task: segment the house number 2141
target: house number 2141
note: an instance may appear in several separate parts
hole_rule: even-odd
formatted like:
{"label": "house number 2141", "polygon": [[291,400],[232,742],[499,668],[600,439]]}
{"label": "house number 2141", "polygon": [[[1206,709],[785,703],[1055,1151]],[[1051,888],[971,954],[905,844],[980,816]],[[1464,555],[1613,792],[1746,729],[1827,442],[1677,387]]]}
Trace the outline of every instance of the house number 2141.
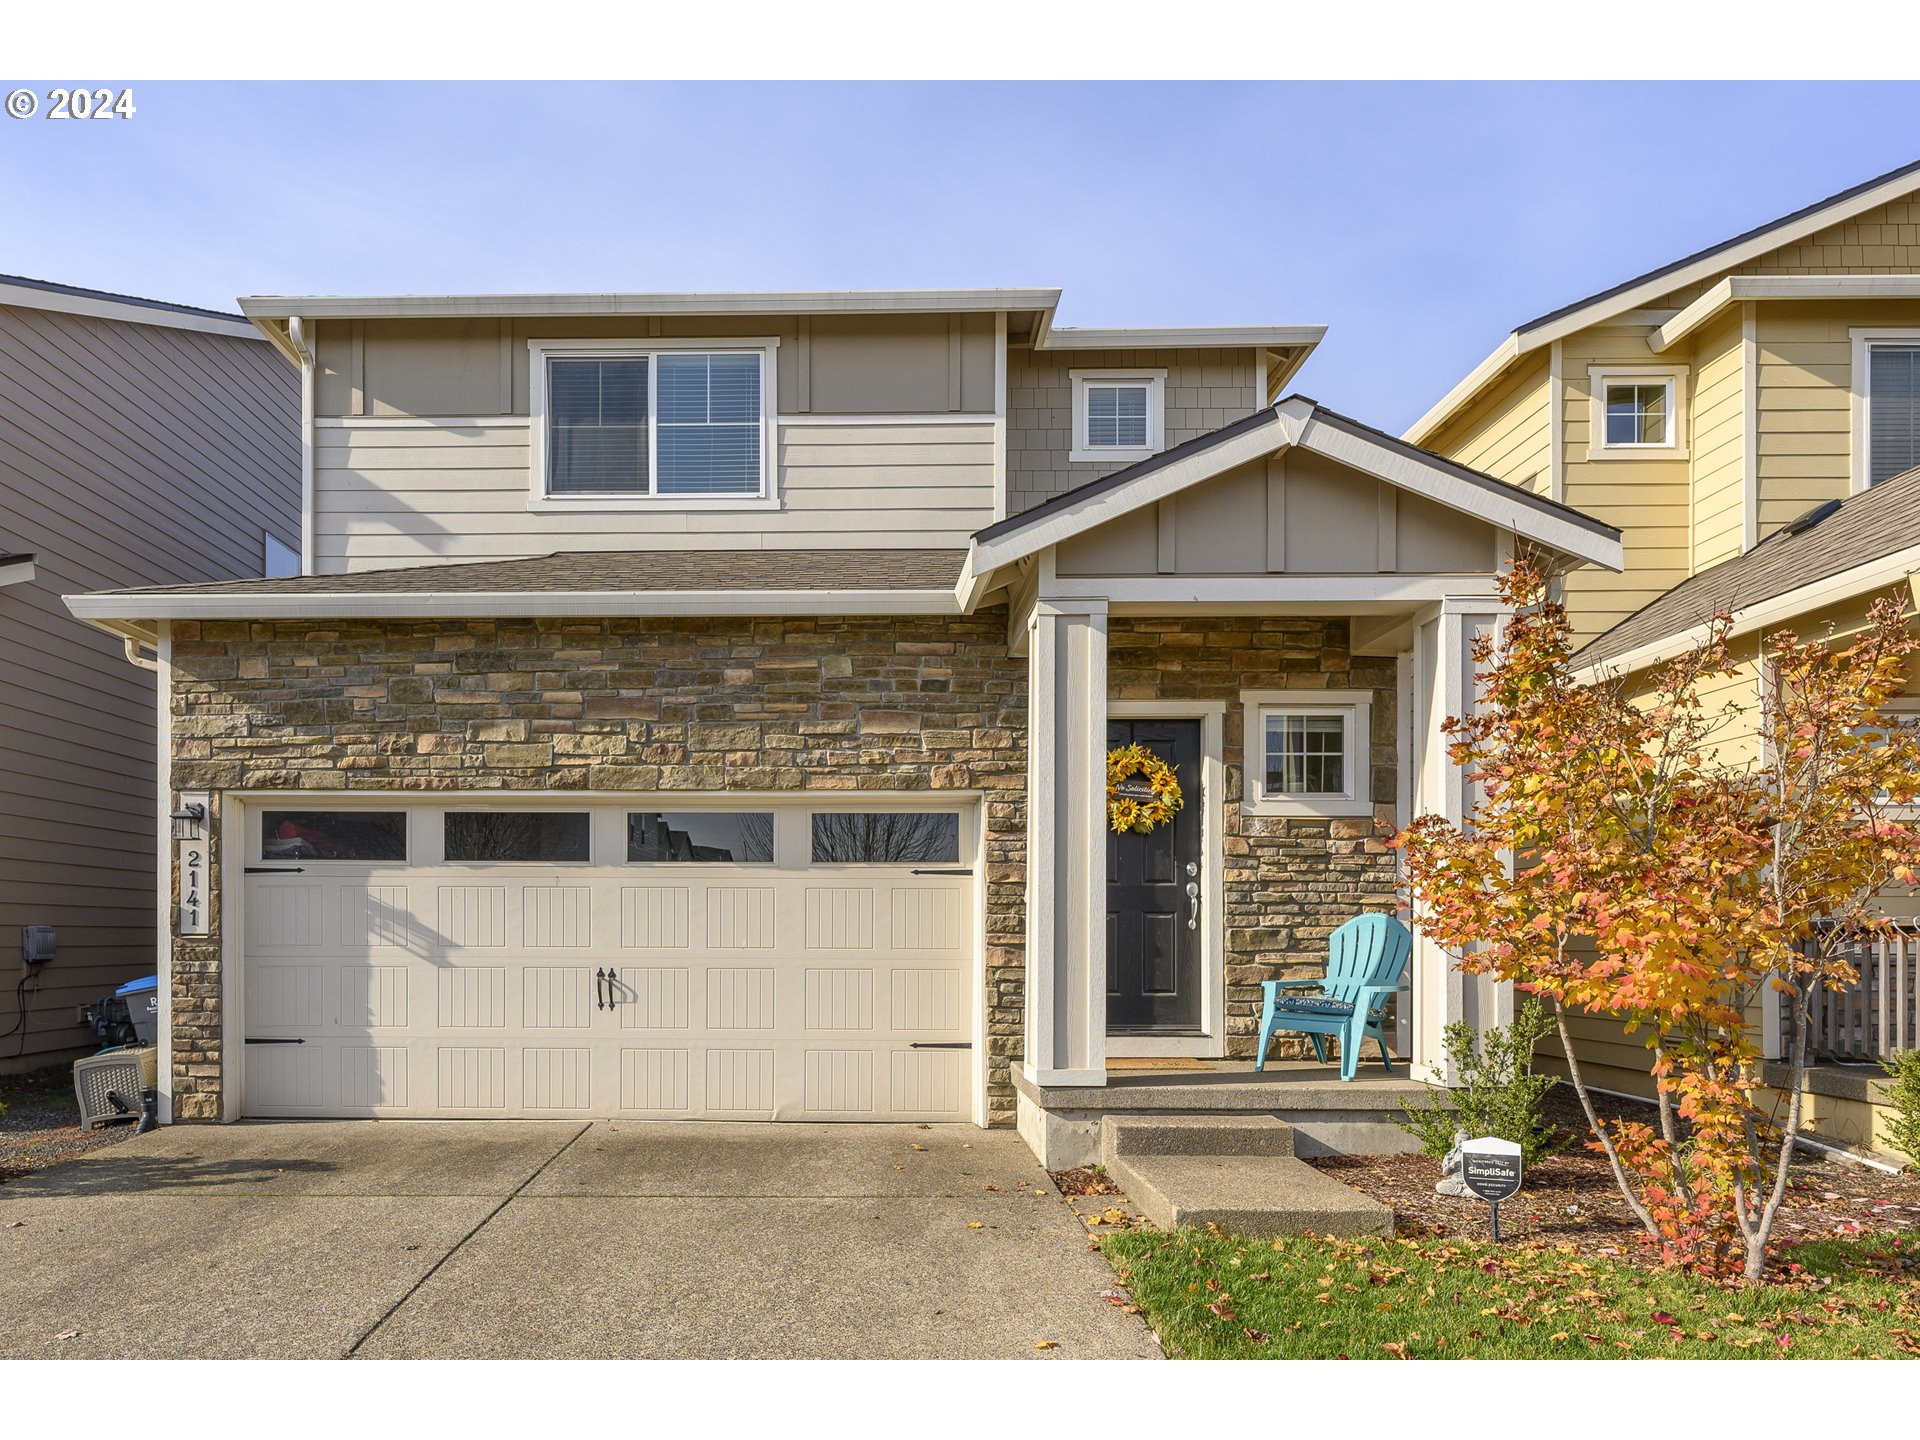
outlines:
{"label": "house number 2141", "polygon": [[185,840],[178,843],[179,906],[178,932],[182,937],[205,936],[211,932],[208,899],[208,843],[204,840]]}

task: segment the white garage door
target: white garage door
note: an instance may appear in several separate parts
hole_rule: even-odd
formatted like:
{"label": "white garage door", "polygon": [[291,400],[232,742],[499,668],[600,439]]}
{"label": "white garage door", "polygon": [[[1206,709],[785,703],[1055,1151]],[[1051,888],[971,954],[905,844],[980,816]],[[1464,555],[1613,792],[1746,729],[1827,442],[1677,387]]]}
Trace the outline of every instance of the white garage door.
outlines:
{"label": "white garage door", "polygon": [[673,800],[518,807],[341,807],[257,801],[246,809],[248,863],[243,896],[243,1112],[257,1116],[540,1116],[847,1120],[972,1119],[975,923],[972,810],[894,809],[872,800],[864,810]]}

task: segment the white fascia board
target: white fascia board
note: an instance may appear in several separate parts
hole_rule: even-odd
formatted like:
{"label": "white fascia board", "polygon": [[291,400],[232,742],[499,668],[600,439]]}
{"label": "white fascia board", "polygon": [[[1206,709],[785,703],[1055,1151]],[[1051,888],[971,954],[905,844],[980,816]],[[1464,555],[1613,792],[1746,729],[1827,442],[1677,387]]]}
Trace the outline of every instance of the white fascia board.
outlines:
{"label": "white fascia board", "polygon": [[1510,497],[1452,473],[1448,467],[1405,454],[1316,418],[1307,424],[1298,444],[1305,448],[1471,516],[1536,541],[1563,554],[1619,572],[1624,568],[1623,544],[1619,535],[1608,537],[1527,502],[1532,497],[1516,489]]}
{"label": "white fascia board", "polygon": [[65,599],[71,613],[88,623],[162,619],[279,619],[370,618],[377,619],[642,617],[647,616],[954,615],[962,612],[954,589],[920,590],[590,592],[304,592],[296,594],[261,592],[73,595]]}
{"label": "white fascia board", "polygon": [[1250,606],[1265,610],[1277,605],[1296,606],[1318,613],[1361,614],[1394,614],[1450,600],[1490,600],[1497,596],[1497,583],[1493,576],[1455,575],[1397,575],[1372,573],[1343,575],[1153,576],[1116,578],[1057,577],[1045,583],[1040,603],[1105,600],[1115,608],[1211,606]]}
{"label": "white fascia board", "polygon": [[[1781,623],[1880,588],[1911,584],[1920,570],[1920,545],[1913,546],[1732,612],[1731,636],[1738,636]],[[1574,674],[1582,684],[1628,674],[1682,655],[1710,634],[1712,620],[1706,620],[1677,633],[1585,667]]]}
{"label": "white fascia board", "polygon": [[1520,337],[1516,333],[1510,335],[1418,420],[1402,434],[1402,438],[1413,444],[1421,444],[1448,419],[1471,399],[1521,353]]}
{"label": "white fascia board", "polygon": [[249,322],[238,317],[229,319],[99,297],[44,290],[34,287],[0,283],[0,306],[39,310],[219,335],[235,339],[258,340],[262,337]]}
{"label": "white fascia board", "polygon": [[1786,275],[1732,276],[1722,280],[1647,337],[1650,351],[1660,354],[1730,305],[1748,300],[1839,299],[1920,299],[1920,275]]}
{"label": "white fascia board", "polygon": [[30,556],[0,557],[0,586],[9,586],[33,581],[36,575],[35,558]]}
{"label": "white fascia board", "polygon": [[639,315],[652,316],[692,316],[738,314],[927,313],[1053,310],[1061,296],[1058,289],[960,289],[951,290],[727,292],[372,296],[249,296],[238,300],[243,313],[256,320],[302,315],[308,318],[435,318]]}
{"label": "white fascia board", "polygon": [[1325,336],[1327,325],[1295,325],[1291,326],[1243,326],[1091,329],[1071,327],[1052,327],[1033,348],[1051,350],[1165,348],[1223,348],[1316,346]]}
{"label": "white fascia board", "polygon": [[1308,408],[1300,401],[1277,408],[1277,425],[1264,425],[1156,470],[1120,486],[1093,494],[1019,529],[984,542],[976,539],[970,548],[970,564],[975,571],[987,572],[1052,547],[1061,541],[1124,516],[1243,463],[1268,455],[1292,442],[1304,424]]}

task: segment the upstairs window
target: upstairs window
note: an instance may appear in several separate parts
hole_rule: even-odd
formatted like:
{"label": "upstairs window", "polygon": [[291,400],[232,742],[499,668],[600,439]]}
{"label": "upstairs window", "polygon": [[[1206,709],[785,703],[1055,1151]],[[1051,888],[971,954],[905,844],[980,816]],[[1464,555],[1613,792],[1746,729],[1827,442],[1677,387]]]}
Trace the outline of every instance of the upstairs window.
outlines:
{"label": "upstairs window", "polygon": [[1920,465],[1920,343],[1873,344],[1866,347],[1867,443],[1865,478],[1869,485],[1889,480]]}
{"label": "upstairs window", "polygon": [[1073,390],[1073,435],[1070,460],[1123,464],[1147,458],[1164,448],[1164,370],[1069,371]]}
{"label": "upstairs window", "polygon": [[766,352],[760,351],[629,350],[618,353],[547,352],[535,344],[538,384],[532,400],[542,453],[539,495],[545,499],[708,502],[759,500],[771,494],[766,465]]}
{"label": "upstairs window", "polygon": [[1592,427],[1588,459],[1653,458],[1685,458],[1684,371],[1677,368],[1591,369]]}

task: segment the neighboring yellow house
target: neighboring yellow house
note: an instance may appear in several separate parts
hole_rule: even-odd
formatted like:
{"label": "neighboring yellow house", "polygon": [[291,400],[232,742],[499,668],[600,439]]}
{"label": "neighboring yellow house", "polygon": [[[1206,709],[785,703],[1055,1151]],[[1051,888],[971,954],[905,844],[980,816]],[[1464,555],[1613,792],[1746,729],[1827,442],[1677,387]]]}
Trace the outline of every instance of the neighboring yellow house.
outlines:
{"label": "neighboring yellow house", "polygon": [[[1595,671],[1633,674],[1685,648],[1717,611],[1732,612],[1740,671],[1718,697],[1752,706],[1760,686],[1762,637],[1787,627],[1814,634],[1831,622],[1849,629],[1875,597],[1898,592],[1914,614],[1914,575],[1920,571],[1920,161],[1522,325],[1405,434],[1409,441],[1572,506],[1621,528],[1626,565],[1619,574],[1587,569],[1565,577],[1565,597],[1584,661]],[[1920,947],[1910,943],[1869,960],[1859,994],[1832,1008],[1814,1037],[1822,1054],[1853,1063],[1918,1043],[1914,992]],[[1815,1081],[1819,1130],[1852,1143],[1869,1142],[1868,1070],[1823,1069]],[[1605,1088],[1650,1094],[1644,1049],[1598,1023],[1589,1028],[1593,1081]],[[1912,896],[1890,897],[1895,912],[1920,919]],[[1757,743],[1750,731],[1726,737],[1736,753]]]}

